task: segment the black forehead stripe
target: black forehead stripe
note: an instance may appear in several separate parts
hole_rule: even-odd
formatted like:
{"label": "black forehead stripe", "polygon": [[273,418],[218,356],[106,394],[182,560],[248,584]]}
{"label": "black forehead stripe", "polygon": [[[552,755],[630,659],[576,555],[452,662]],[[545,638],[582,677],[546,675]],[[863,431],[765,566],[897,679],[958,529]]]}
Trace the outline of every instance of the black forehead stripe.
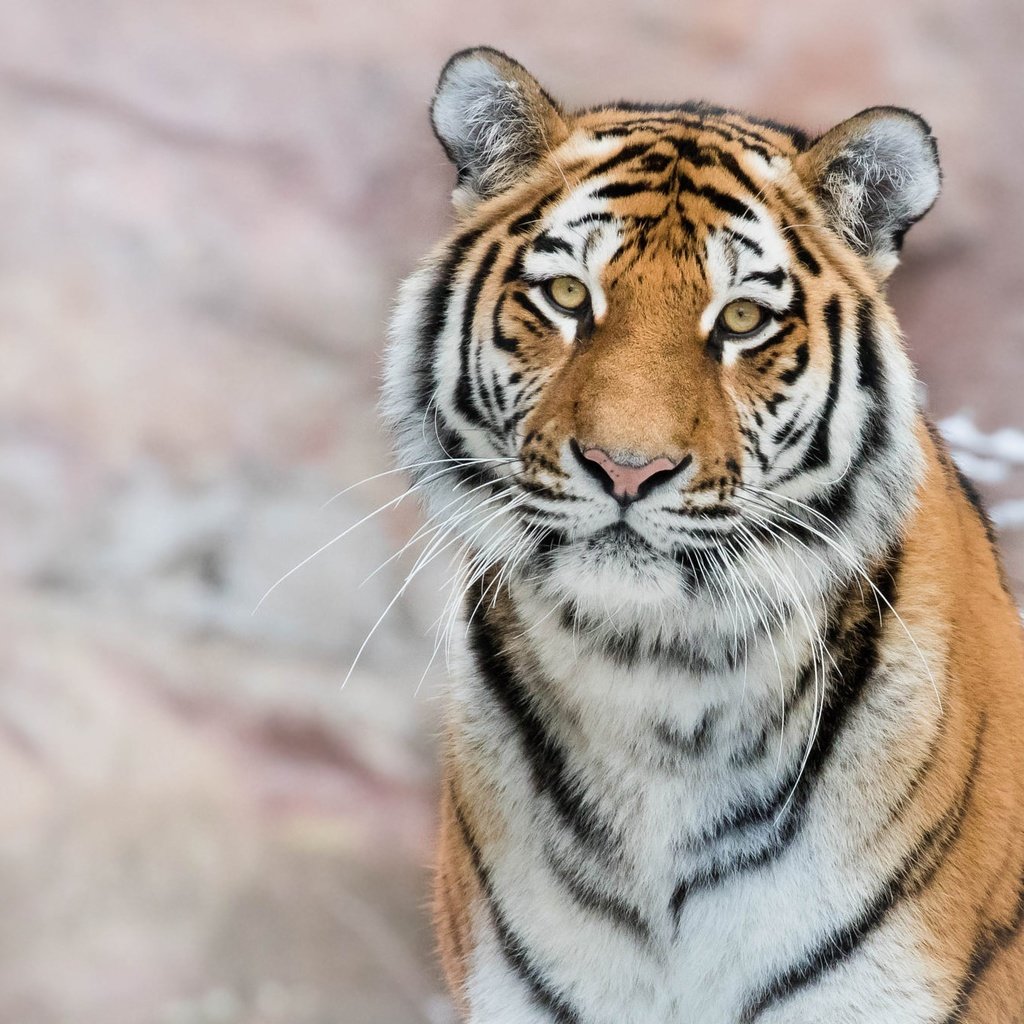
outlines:
{"label": "black forehead stripe", "polygon": [[734,177],[741,186],[754,196],[760,195],[764,190],[758,187],[744,170],[740,166],[733,154],[717,148],[714,151],[721,167]]}
{"label": "black forehead stripe", "polygon": [[667,183],[661,183],[657,184],[649,180],[642,180],[634,182],[611,182],[597,189],[591,194],[591,198],[598,199],[609,199],[622,198],[645,193],[656,193],[665,194],[667,190]]}
{"label": "black forehead stripe", "polygon": [[[649,131],[681,125],[709,132],[734,142],[744,142],[748,148],[760,150],[767,154],[770,143],[766,137],[748,124],[740,125],[724,119],[727,115],[738,116],[735,112],[701,103],[690,103],[654,106],[631,103],[605,104],[600,110],[622,111],[635,116],[627,117],[611,128],[599,130],[601,134],[624,134],[631,131]],[[763,124],[796,140],[794,130],[787,129],[751,118],[744,118],[752,123]],[[650,112],[644,117],[645,110]]]}
{"label": "black forehead stripe", "polygon": [[751,251],[756,257],[764,257],[764,251],[760,244],[746,235],[731,228],[725,228],[725,234],[737,243]]}
{"label": "black forehead stripe", "polygon": [[588,233],[581,253],[581,259],[586,265],[593,247],[602,236],[600,231],[596,228],[592,228]]}
{"label": "black forehead stripe", "polygon": [[664,136],[667,131],[682,126],[708,134],[758,153],[766,160],[770,160],[774,154],[754,136],[700,119],[681,115],[675,119],[644,119],[627,121],[606,129],[599,129],[592,134],[597,141],[607,138],[627,138],[632,135],[642,133]]}
{"label": "black forehead stripe", "polygon": [[782,231],[787,238],[796,259],[814,276],[820,275],[821,267],[817,260],[805,245],[795,225],[783,222]]}
{"label": "black forehead stripe", "polygon": [[758,186],[743,169],[733,154],[714,144],[701,144],[692,138],[668,135],[663,138],[674,147],[680,159],[697,168],[716,166],[734,179],[738,185],[752,196],[757,197],[764,193],[764,188]]}
{"label": "black forehead stripe", "polygon": [[647,153],[651,147],[651,143],[638,143],[626,146],[590,170],[586,175],[588,179],[602,175],[619,166]]}
{"label": "black forehead stripe", "polygon": [[525,242],[518,245],[503,275],[503,281],[507,284],[521,279],[524,273],[524,260],[525,254],[528,248],[528,243]]}
{"label": "black forehead stripe", "polygon": [[758,217],[750,206],[741,199],[724,193],[710,185],[704,185],[694,190],[696,195],[703,197],[713,206],[723,212],[735,217],[756,222]]}
{"label": "black forehead stripe", "polygon": [[576,218],[566,223],[566,228],[575,228],[590,224],[596,224],[611,223],[615,218],[608,212],[603,211],[589,213]]}
{"label": "black forehead stripe", "polygon": [[793,290],[792,296],[788,306],[783,312],[782,315],[799,319],[805,319],[806,315],[806,295],[802,284],[799,278],[795,276],[791,278]]}
{"label": "black forehead stripe", "polygon": [[662,173],[668,169],[672,162],[672,158],[663,153],[655,152],[650,152],[639,161],[641,169],[645,172],[650,173]]}
{"label": "black forehead stripe", "polygon": [[534,240],[533,247],[536,251],[541,252],[552,253],[561,251],[571,256],[575,255],[572,245],[567,241],[561,238],[549,234],[546,232],[540,235]]}
{"label": "black forehead stripe", "polygon": [[713,159],[709,154],[710,147],[700,145],[694,138],[690,137],[668,134],[663,137],[665,141],[671,145],[679,158],[684,160],[696,167],[703,167],[713,163]]}
{"label": "black forehead stripe", "polygon": [[510,223],[508,230],[511,235],[519,235],[525,233],[538,222],[545,208],[561,195],[562,189],[558,188],[549,192],[542,197],[527,211]]}
{"label": "black forehead stripe", "polygon": [[778,290],[785,283],[786,277],[785,273],[781,267],[777,267],[770,271],[754,271],[746,275],[739,283],[744,284],[751,281],[761,281]]}

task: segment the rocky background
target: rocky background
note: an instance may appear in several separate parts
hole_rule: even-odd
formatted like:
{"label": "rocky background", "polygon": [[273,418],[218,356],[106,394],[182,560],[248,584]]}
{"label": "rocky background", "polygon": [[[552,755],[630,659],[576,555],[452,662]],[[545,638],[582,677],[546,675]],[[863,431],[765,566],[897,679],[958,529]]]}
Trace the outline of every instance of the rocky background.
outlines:
{"label": "rocky background", "polygon": [[282,573],[402,490],[393,476],[330,497],[390,464],[374,413],[383,325],[396,283],[445,226],[452,174],[428,129],[426,107],[438,69],[452,50],[483,41],[510,50],[570,104],[626,95],[647,100],[702,96],[820,129],[873,103],[904,104],[927,114],[942,145],[946,194],[910,239],[893,294],[935,413],[993,505],[1017,588],[1024,584],[1024,308],[1022,159],[1024,9],[1018,0],[836,3],[667,0],[502,3],[310,0],[0,0],[0,908],[0,1024],[417,1024],[450,1020],[432,963],[425,905],[435,782],[436,668],[426,673],[444,573],[426,574],[396,602],[341,689],[358,647],[401,586],[409,562],[391,561],[360,590],[359,583],[399,548],[419,522],[410,502],[382,512],[294,573],[252,614],[261,596]]}

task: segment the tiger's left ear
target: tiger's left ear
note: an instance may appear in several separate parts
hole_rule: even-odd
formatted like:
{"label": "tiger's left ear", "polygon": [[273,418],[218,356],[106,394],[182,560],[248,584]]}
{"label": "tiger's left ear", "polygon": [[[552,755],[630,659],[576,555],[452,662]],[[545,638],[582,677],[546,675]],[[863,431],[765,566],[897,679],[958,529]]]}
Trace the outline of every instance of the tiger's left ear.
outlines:
{"label": "tiger's left ear", "polygon": [[456,53],[443,68],[431,107],[433,130],[458,171],[458,185],[452,198],[457,208],[466,209],[478,201],[501,193],[522,179],[544,154],[562,143],[569,135],[559,107],[520,63],[490,47],[478,47]]}
{"label": "tiger's left ear", "polygon": [[818,199],[830,223],[855,251],[863,255],[875,276],[883,282],[895,268],[905,232],[930,209],[939,192],[941,177],[936,143],[926,122],[911,111],[893,107],[869,108],[829,130],[796,160],[797,173]]}

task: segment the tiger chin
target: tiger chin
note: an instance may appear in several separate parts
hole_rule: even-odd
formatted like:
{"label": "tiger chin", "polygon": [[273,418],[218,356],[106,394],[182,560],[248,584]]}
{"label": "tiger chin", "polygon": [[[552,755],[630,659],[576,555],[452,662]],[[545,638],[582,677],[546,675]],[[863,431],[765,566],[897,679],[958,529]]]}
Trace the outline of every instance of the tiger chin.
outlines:
{"label": "tiger chin", "polygon": [[934,203],[941,183],[936,145],[924,120],[905,109],[872,107],[818,136],[706,103],[613,104],[568,111],[507,55],[481,47],[456,54],[443,69],[431,109],[434,130],[457,170],[455,229],[402,287],[390,333],[383,407],[401,460],[425,497],[431,550],[461,550],[462,621],[450,630],[455,670],[446,703],[435,913],[443,967],[461,1019],[476,1024],[1003,1024],[1024,1019],[1024,661],[1021,628],[984,515],[917,403],[914,375],[885,292],[905,233]]}

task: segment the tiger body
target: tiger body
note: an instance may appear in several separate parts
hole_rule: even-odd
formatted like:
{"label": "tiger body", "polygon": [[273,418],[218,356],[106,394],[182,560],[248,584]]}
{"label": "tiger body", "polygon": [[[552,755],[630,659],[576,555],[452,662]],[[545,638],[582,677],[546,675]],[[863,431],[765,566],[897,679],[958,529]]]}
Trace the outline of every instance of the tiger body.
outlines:
{"label": "tiger body", "polygon": [[[919,121],[901,111],[866,112],[813,142],[790,129],[704,106],[607,107],[567,116],[514,61],[480,49],[452,58],[434,101],[434,126],[460,170],[458,230],[404,286],[393,325],[385,401],[400,449],[439,522],[434,545],[462,539],[470,552],[446,714],[436,913],[444,970],[463,1019],[478,1024],[1000,1024],[1024,1019],[1024,757],[1024,652],[1019,619],[984,521],[915,401],[914,378],[883,290],[905,230],[928,208],[939,186],[933,144]],[[752,333],[722,330],[723,309],[740,299],[764,317]],[[565,279],[586,306],[560,308],[546,282]]]}

